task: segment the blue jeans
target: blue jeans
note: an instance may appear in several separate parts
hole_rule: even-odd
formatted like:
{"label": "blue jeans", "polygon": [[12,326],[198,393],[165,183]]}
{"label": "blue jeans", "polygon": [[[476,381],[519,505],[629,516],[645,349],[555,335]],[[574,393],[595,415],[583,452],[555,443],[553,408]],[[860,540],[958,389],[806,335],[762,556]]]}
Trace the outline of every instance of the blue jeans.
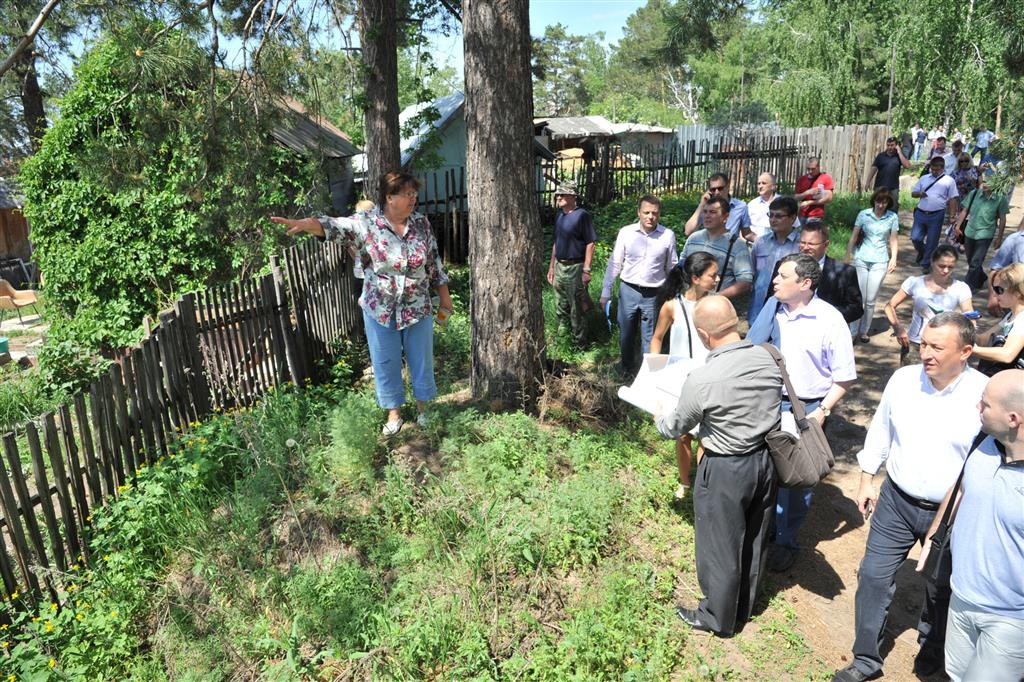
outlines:
{"label": "blue jeans", "polygon": [[[642,359],[640,353],[648,353],[659,313],[655,310],[656,296],[656,287],[637,287],[621,281],[619,292],[618,314],[617,316],[620,329],[620,351],[623,370],[631,373],[638,370]],[[642,344],[638,352],[636,345],[636,339],[638,327]]]}
{"label": "blue jeans", "polygon": [[914,145],[912,160],[915,161],[920,160],[924,144],[923,142],[916,142]]}
{"label": "blue jeans", "polygon": [[868,335],[875,310],[877,296],[885,277],[888,266],[887,262],[869,263],[856,259],[854,263],[857,274],[858,282],[864,305],[864,314],[860,319],[850,323],[852,333],[856,335]]}
{"label": "blue jeans", "polygon": [[436,386],[433,371],[433,317],[429,316],[401,330],[397,329],[394,315],[386,327],[380,324],[363,309],[364,326],[374,375],[376,396],[379,406],[385,409],[398,409],[405,401],[405,390],[402,375],[403,350],[408,367],[415,400],[426,401],[436,397]]}
{"label": "blue jeans", "polygon": [[[796,536],[806,517],[812,498],[812,488],[802,489],[792,489],[779,487],[776,499],[775,530],[774,544],[796,550],[798,546]],[[804,401],[805,410],[808,415],[820,406],[820,400]],[[784,398],[781,405],[781,411],[793,411],[790,401]]]}
{"label": "blue jeans", "polygon": [[917,252],[916,264],[923,268],[931,268],[931,256],[938,244],[941,231],[945,216],[945,210],[939,210],[932,213],[925,213],[919,209],[915,209],[911,237],[914,246]]}
{"label": "blue jeans", "polygon": [[[879,648],[880,641],[896,587],[895,576],[913,546],[925,539],[936,512],[922,509],[908,501],[887,480],[882,484],[870,525],[865,552],[858,573],[858,585],[855,598],[855,638],[853,649],[855,666],[864,674],[873,675],[882,669],[883,662]],[[950,596],[949,576],[950,562],[946,559],[936,584],[925,580],[925,602],[918,625],[918,642],[925,646],[940,648],[944,645]]]}

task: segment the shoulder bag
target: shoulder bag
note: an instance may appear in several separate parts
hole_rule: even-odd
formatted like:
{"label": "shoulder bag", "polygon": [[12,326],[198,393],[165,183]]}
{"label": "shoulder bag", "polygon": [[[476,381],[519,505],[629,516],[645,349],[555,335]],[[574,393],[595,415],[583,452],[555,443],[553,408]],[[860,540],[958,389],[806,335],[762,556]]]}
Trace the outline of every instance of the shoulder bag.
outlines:
{"label": "shoulder bag", "polygon": [[961,486],[967,462],[973,452],[988,435],[983,432],[979,432],[973,441],[952,491],[952,495],[934,534],[930,538],[931,546],[922,571],[926,579],[933,583],[937,582],[940,575],[950,564],[951,558],[951,550],[950,543],[952,522],[950,519],[955,500]]}
{"label": "shoulder bag", "polygon": [[739,229],[737,232],[732,234],[720,274],[719,281],[715,289],[716,293],[720,291],[725,280],[725,273],[728,267],[732,251],[739,235]]}
{"label": "shoulder bag", "polygon": [[792,488],[811,488],[831,472],[835,459],[819,421],[807,417],[804,404],[797,396],[785,366],[785,361],[778,349],[769,343],[758,344],[770,353],[778,366],[792,406],[792,411],[800,436],[796,436],[779,428],[771,431],[764,437],[774,463],[776,479],[781,487]]}
{"label": "shoulder bag", "polygon": [[952,233],[950,243],[957,245],[964,245],[966,238],[966,232],[970,219],[970,211],[979,190],[974,190],[971,195],[970,199],[965,207],[965,219],[958,234],[955,229],[955,222],[952,228]]}

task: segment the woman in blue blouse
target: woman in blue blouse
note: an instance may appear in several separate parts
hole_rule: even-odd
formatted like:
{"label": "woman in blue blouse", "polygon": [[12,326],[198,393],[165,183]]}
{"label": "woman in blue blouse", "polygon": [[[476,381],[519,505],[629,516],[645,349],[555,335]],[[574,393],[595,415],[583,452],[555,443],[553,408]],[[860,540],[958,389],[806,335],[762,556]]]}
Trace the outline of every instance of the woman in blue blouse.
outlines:
{"label": "woman in blue blouse", "polygon": [[[399,411],[405,400],[405,389],[402,377],[403,350],[419,412],[418,423],[425,424],[424,404],[436,396],[436,388],[433,371],[433,313],[440,312],[446,317],[453,311],[448,284],[432,230],[426,217],[415,212],[419,184],[415,177],[402,173],[386,173],[379,182],[378,208],[360,212],[350,218],[327,217],[296,219],[272,217],[271,221],[287,226],[289,235],[306,232],[320,238],[342,241],[364,255],[363,267],[364,281],[360,302],[373,370],[378,404],[389,412],[382,433],[394,436],[404,424]],[[435,311],[431,298],[432,291],[438,294],[440,311]]]}
{"label": "woman in blue blouse", "polygon": [[845,262],[853,262],[857,272],[859,286],[864,304],[864,313],[859,320],[851,323],[851,333],[863,343],[870,342],[869,332],[875,308],[877,296],[886,275],[895,271],[897,262],[899,221],[892,196],[887,189],[882,188],[875,191],[871,198],[872,208],[862,210],[858,215],[847,247]]}

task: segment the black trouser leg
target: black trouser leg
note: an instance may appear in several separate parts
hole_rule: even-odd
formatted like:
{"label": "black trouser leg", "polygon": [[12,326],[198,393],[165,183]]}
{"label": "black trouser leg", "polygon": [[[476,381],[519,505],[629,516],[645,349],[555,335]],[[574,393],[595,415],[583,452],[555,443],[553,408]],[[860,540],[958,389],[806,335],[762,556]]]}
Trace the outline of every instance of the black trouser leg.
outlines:
{"label": "black trouser leg", "polygon": [[774,473],[769,454],[763,452],[756,455],[741,457],[704,456],[699,464],[694,489],[694,501],[698,581],[705,596],[698,608],[698,617],[719,634],[732,634],[749,616],[756,596],[769,537],[768,529],[772,519],[775,492]]}

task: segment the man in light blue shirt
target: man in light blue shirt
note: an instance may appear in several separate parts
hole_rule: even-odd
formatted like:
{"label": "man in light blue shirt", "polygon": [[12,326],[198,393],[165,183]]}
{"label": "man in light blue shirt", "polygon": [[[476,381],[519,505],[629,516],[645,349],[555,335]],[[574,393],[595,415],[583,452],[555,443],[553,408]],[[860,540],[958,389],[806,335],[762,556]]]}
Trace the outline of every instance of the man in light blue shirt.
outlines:
{"label": "man in light blue shirt", "polygon": [[[1024,670],[1024,546],[1024,370],[1011,369],[998,373],[987,383],[979,404],[982,430],[989,435],[968,458],[963,468],[963,480],[955,500],[953,487],[947,494],[927,536],[934,534],[947,507],[952,503],[952,593],[945,644],[945,668],[952,681],[968,680],[1017,681]],[[928,539],[925,543],[917,570],[922,569],[929,553],[936,550]]]}
{"label": "man in light blue shirt", "polygon": [[[685,224],[684,228],[685,236],[688,237],[700,228],[704,226],[703,221],[704,207],[713,196],[721,196],[728,202],[729,208],[726,229],[730,234],[744,237],[751,231],[751,224],[746,203],[729,195],[730,183],[729,176],[724,173],[718,172],[711,175],[707,182],[707,191],[702,195],[700,203]],[[739,246],[745,246],[742,241]]]}
{"label": "man in light blue shirt", "polygon": [[753,292],[748,311],[748,321],[752,323],[757,317],[768,295],[776,264],[785,256],[799,251],[799,233],[795,230],[798,208],[796,200],[791,197],[778,197],[773,200],[769,207],[768,217],[771,229],[767,231],[756,240],[752,249],[751,262],[754,274]]}
{"label": "man in light blue shirt", "polygon": [[994,133],[988,130],[986,126],[982,124],[975,138],[975,148],[972,154],[972,158],[976,152],[980,157],[980,162],[983,163],[989,161],[988,149],[991,142],[995,137]]}
{"label": "man in light blue shirt", "polygon": [[988,311],[995,316],[1004,314],[992,289],[993,279],[997,272],[1013,263],[1024,262],[1024,219],[1022,219],[1017,231],[1010,235],[999,246],[997,238],[998,249],[990,260],[988,266],[990,270],[988,277]]}

